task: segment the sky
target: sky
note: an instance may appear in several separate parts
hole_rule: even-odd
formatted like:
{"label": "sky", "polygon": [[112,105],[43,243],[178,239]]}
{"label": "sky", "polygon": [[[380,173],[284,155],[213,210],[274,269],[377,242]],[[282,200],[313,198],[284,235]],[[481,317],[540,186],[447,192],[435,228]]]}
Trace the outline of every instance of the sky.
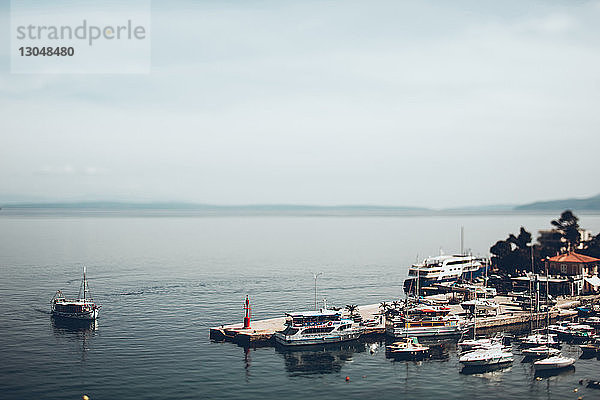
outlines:
{"label": "sky", "polygon": [[148,74],[11,74],[9,52],[9,2],[0,5],[0,191],[0,201],[69,201],[92,200],[143,201],[180,201],[219,204],[372,204],[442,208],[474,205],[517,204],[541,200],[591,196],[600,193],[598,153],[600,143],[600,1],[251,1],[152,1],[151,68]]}

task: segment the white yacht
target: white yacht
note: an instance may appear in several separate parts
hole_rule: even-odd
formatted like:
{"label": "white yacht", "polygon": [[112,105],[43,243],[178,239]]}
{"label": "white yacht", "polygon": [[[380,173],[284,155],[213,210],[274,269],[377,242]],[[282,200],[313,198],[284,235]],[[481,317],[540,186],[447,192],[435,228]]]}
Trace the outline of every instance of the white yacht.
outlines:
{"label": "white yacht", "polygon": [[558,355],[557,356],[553,356],[534,362],[534,369],[537,371],[541,371],[556,370],[565,368],[570,367],[575,363],[575,359]]}
{"label": "white yacht", "polygon": [[422,263],[413,264],[408,271],[408,277],[404,282],[404,289],[406,293],[412,293],[417,290],[417,286],[422,287],[432,283],[451,282],[456,281],[460,279],[471,280],[484,275],[487,268],[487,263],[482,259],[469,255],[441,255],[439,256],[426,258]]}
{"label": "white yacht", "polygon": [[459,362],[466,367],[477,367],[494,365],[507,363],[511,363],[514,361],[514,357],[512,353],[501,346],[492,346],[494,347],[484,348],[467,353],[460,357]]}
{"label": "white yacht", "polygon": [[276,343],[286,346],[308,345],[334,343],[358,339],[363,331],[351,318],[343,318],[341,311],[337,311],[326,309],[322,309],[319,311],[313,311],[287,314],[286,327],[283,331],[274,333]]}

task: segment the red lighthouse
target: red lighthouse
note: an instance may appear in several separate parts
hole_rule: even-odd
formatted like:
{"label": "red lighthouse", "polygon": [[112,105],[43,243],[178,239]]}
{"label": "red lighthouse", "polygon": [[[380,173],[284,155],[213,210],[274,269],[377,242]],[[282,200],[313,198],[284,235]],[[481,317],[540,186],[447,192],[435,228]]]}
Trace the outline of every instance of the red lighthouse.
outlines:
{"label": "red lighthouse", "polygon": [[243,322],[243,329],[250,329],[250,328],[251,309],[248,296],[246,296],[245,304],[244,308],[245,312],[245,316]]}

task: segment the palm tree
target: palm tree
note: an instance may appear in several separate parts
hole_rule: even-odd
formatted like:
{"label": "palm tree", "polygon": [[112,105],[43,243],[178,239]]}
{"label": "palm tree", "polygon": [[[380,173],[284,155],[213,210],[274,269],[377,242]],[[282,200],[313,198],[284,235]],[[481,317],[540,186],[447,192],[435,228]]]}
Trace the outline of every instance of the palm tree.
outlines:
{"label": "palm tree", "polygon": [[399,309],[401,305],[402,304],[398,301],[393,301],[392,303],[392,307],[395,309]]}
{"label": "palm tree", "polygon": [[386,311],[390,308],[390,305],[384,301],[385,302],[381,302],[379,306],[380,309],[385,312]]}
{"label": "palm tree", "polygon": [[345,309],[349,312],[350,316],[354,316],[355,313],[358,308],[358,305],[356,305],[350,304],[352,305],[347,305],[346,304]]}

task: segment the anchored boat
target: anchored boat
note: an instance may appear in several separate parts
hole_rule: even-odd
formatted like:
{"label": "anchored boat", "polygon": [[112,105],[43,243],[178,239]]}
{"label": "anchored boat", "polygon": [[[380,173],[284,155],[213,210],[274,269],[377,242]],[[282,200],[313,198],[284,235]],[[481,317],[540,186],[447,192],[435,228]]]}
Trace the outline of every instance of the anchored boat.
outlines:
{"label": "anchored boat", "polygon": [[429,355],[430,348],[426,346],[419,343],[417,337],[412,337],[406,338],[404,340],[396,342],[386,347],[386,353],[390,356],[397,358],[408,359],[418,359],[423,358]]}
{"label": "anchored boat", "polygon": [[464,354],[458,361],[466,367],[478,367],[496,365],[500,364],[511,363],[514,361],[514,357],[512,353],[500,345],[498,346],[477,350]]}
{"label": "anchored boat", "polygon": [[559,356],[553,356],[534,362],[534,367],[536,371],[544,371],[561,369],[565,368],[570,367],[575,363],[575,359],[567,357]]}
{"label": "anchored boat", "polygon": [[59,318],[64,318],[78,320],[85,320],[92,321],[97,319],[100,306],[96,305],[96,304],[91,296],[86,277],[86,269],[84,266],[83,273],[83,277],[79,292],[77,299],[68,299],[64,297],[62,291],[58,290],[51,301],[51,316]]}

